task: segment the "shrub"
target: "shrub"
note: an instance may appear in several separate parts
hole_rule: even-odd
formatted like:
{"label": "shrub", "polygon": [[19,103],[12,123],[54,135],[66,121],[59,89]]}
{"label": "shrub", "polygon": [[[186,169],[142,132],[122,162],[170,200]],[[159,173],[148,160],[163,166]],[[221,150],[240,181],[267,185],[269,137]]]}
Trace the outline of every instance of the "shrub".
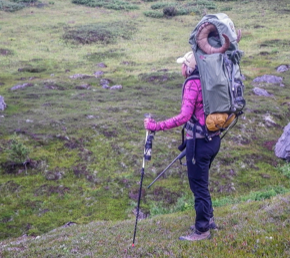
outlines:
{"label": "shrub", "polygon": [[229,6],[227,7],[221,8],[221,11],[224,12],[231,11],[232,9],[233,8]]}
{"label": "shrub", "polygon": [[162,18],[164,17],[163,13],[155,11],[145,11],[143,14],[148,17],[155,18]]}
{"label": "shrub", "polygon": [[172,17],[176,15],[177,13],[177,11],[175,7],[165,7],[163,10],[163,14],[168,17]]}
{"label": "shrub", "polygon": [[108,0],[72,0],[72,3],[83,5],[90,7],[101,7],[109,9],[120,10],[128,10],[139,9],[139,7],[137,5],[122,1],[116,0],[106,1]]}
{"label": "shrub", "polygon": [[34,3],[38,1],[36,0],[10,0],[11,2],[20,3]]}
{"label": "shrub", "polygon": [[11,2],[3,0],[0,0],[0,10],[2,10],[8,12],[14,12],[24,8],[25,6],[26,5]]}
{"label": "shrub", "polygon": [[[202,13],[201,12],[204,8],[211,9],[216,9],[216,5],[212,2],[201,0],[199,1],[194,1],[182,3],[170,2],[158,2],[154,4],[151,5],[151,9],[155,10],[158,9],[162,9],[163,7],[163,13],[164,13],[163,17],[168,17],[178,15],[187,15],[193,13],[198,14]],[[160,18],[161,18],[161,16],[156,14],[157,13],[149,12],[145,12],[144,14],[149,17]]]}
{"label": "shrub", "polygon": [[289,178],[290,178],[290,163],[288,163],[283,166],[279,168],[279,171],[285,176]]}
{"label": "shrub", "polygon": [[9,152],[9,160],[12,162],[16,163],[20,163],[25,164],[26,162],[29,158],[30,151],[28,147],[26,147],[22,141],[21,142],[20,138],[15,135],[14,136],[12,140],[11,140]]}
{"label": "shrub", "polygon": [[160,9],[171,6],[173,6],[176,4],[172,3],[158,2],[158,3],[151,5],[151,9],[155,10],[156,9]]}
{"label": "shrub", "polygon": [[69,27],[65,28],[65,33],[63,37],[65,40],[70,41],[75,43],[88,44],[98,42],[104,44],[108,44],[114,42],[116,38],[120,37],[124,39],[129,39],[135,30],[134,26],[128,23],[122,22],[118,22],[114,23],[102,23],[86,25],[75,27]]}
{"label": "shrub", "polygon": [[181,8],[183,9],[179,9],[177,12],[177,15],[187,15],[192,13],[199,14],[200,14],[200,10],[196,8]]}

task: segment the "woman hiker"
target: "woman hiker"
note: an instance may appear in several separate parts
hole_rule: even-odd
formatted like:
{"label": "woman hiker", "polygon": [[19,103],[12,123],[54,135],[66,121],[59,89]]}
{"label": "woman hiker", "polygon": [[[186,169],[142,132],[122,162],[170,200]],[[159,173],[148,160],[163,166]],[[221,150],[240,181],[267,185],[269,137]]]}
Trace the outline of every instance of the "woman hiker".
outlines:
{"label": "woman hiker", "polygon": [[[181,109],[179,114],[167,120],[157,122],[151,118],[145,118],[144,123],[145,130],[155,131],[166,130],[183,125],[187,122],[186,133],[186,158],[189,184],[190,188],[194,195],[195,201],[194,205],[196,214],[195,221],[195,225],[191,226],[193,233],[178,238],[181,240],[195,241],[210,238],[210,229],[217,229],[216,225],[214,221],[213,211],[210,193],[208,188],[209,178],[209,170],[211,163],[218,152],[220,147],[220,138],[218,134],[213,137],[211,141],[206,140],[202,128],[205,124],[205,117],[203,107],[202,91],[200,79],[196,78],[190,79],[188,78],[193,75],[198,75],[198,70],[193,52],[189,52],[183,57],[177,59],[177,63],[182,64],[182,75],[188,79],[184,82]],[[192,130],[194,123],[196,126],[195,130]]]}

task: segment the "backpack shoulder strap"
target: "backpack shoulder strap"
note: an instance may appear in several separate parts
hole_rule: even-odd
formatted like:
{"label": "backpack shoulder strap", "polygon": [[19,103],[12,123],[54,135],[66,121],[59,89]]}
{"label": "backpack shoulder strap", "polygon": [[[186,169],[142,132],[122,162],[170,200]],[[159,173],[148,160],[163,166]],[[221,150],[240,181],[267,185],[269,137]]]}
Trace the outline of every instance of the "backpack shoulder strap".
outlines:
{"label": "backpack shoulder strap", "polygon": [[186,79],[183,84],[182,88],[182,92],[181,99],[183,98],[185,85],[186,85],[188,81],[193,80],[200,79],[200,76],[196,74],[197,75],[192,75],[187,78]]}

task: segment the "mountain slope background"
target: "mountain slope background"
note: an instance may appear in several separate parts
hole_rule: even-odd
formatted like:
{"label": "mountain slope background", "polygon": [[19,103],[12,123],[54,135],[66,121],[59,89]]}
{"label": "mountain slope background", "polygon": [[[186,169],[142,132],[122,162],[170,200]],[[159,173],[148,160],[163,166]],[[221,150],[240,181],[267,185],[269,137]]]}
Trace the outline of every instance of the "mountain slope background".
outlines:
{"label": "mountain slope background", "polygon": [[[288,257],[289,239],[286,232],[289,227],[288,217],[289,165],[275,156],[273,148],[289,121],[290,109],[290,72],[278,73],[275,69],[282,64],[289,65],[289,20],[290,4],[286,1],[166,1],[158,2],[136,1],[112,1],[110,6],[106,1],[64,1],[55,2],[22,1],[20,9],[18,1],[2,1],[0,16],[0,95],[4,97],[7,107],[0,115],[0,170],[0,223],[1,255],[5,257],[37,257],[44,254],[48,257],[141,257],[209,257],[213,255],[239,257],[271,256]],[[156,133],[153,144],[152,161],[146,163],[141,204],[142,215],[147,218],[138,223],[136,249],[131,249],[135,218],[134,212],[138,196],[145,132],[143,126],[144,113],[151,113],[158,121],[179,113],[182,78],[176,58],[191,50],[188,41],[190,33],[205,12],[210,13],[226,12],[234,22],[236,29],[241,29],[243,35],[239,46],[245,53],[240,66],[245,77],[247,107],[237,126],[223,139],[221,150],[211,169],[210,186],[218,222],[223,229],[213,233],[213,238],[206,242],[194,244],[175,242],[185,232],[194,219],[193,202],[187,181],[186,168],[177,162],[149,189],[145,188],[179,153],[178,149],[181,128]],[[282,84],[253,83],[253,79],[266,73],[284,78]],[[254,95],[254,86],[267,90],[271,97]],[[174,16],[164,17],[163,9],[175,6]]]}

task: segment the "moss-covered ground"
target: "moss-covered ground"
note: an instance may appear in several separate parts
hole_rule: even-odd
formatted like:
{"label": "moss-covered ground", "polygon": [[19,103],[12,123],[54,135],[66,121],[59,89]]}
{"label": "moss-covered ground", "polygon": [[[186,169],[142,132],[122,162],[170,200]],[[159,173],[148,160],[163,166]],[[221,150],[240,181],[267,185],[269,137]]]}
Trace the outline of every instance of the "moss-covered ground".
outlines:
{"label": "moss-covered ground", "polygon": [[[63,0],[44,3],[33,1],[12,12],[5,9],[0,11],[0,95],[4,97],[7,107],[0,115],[0,240],[7,241],[0,245],[4,257],[17,257],[16,252],[24,250],[23,257],[36,257],[43,253],[54,256],[59,252],[63,257],[147,257],[201,257],[205,248],[209,257],[215,253],[227,253],[229,257],[262,257],[261,249],[265,250],[264,257],[271,257],[270,253],[282,258],[289,247],[289,238],[282,226],[288,227],[286,215],[289,211],[282,202],[289,199],[287,194],[290,190],[289,165],[275,156],[273,149],[285,126],[289,123],[290,111],[290,72],[278,73],[275,68],[282,64],[289,64],[289,19],[290,5],[287,0],[273,1],[264,0],[230,1],[196,1],[195,5],[188,2],[191,12],[182,15],[154,18],[145,14],[160,2],[138,1],[125,1],[139,8],[121,9],[119,1],[115,1],[116,8],[88,5],[89,1],[77,1]],[[210,187],[219,222],[227,222],[239,229],[233,232],[226,226],[208,242],[197,244],[197,255],[189,254],[190,243],[175,243],[176,236],[185,231],[185,225],[193,219],[192,198],[187,181],[186,168],[177,162],[149,189],[145,188],[179,153],[178,149],[181,139],[181,128],[156,133],[153,144],[152,161],[146,162],[141,205],[141,211],[151,218],[140,222],[138,246],[132,254],[128,247],[134,227],[134,215],[139,189],[145,133],[143,126],[144,113],[152,113],[157,121],[179,114],[182,77],[175,59],[191,49],[188,42],[190,33],[205,12],[210,13],[226,12],[233,19],[236,29],[241,28],[243,36],[239,46],[245,53],[240,66],[245,77],[247,108],[235,128],[231,130],[223,140],[221,150],[211,168]],[[69,222],[78,223],[77,232],[62,228],[44,236],[49,240],[47,246],[25,238],[25,247],[8,247],[9,238],[23,236],[36,237],[62,226]],[[259,85],[270,93],[273,97],[261,97],[253,93],[253,79],[264,74],[270,74],[283,77],[283,85]],[[20,150],[19,159],[26,149],[28,154],[22,162],[16,161],[13,151],[18,146]],[[280,204],[277,213],[265,211],[268,204],[272,207],[278,199]],[[104,86],[123,85],[119,90],[108,89]],[[177,5],[186,6],[187,1],[170,1]],[[17,85],[25,88],[13,90]],[[265,237],[272,237],[272,242]]]}

